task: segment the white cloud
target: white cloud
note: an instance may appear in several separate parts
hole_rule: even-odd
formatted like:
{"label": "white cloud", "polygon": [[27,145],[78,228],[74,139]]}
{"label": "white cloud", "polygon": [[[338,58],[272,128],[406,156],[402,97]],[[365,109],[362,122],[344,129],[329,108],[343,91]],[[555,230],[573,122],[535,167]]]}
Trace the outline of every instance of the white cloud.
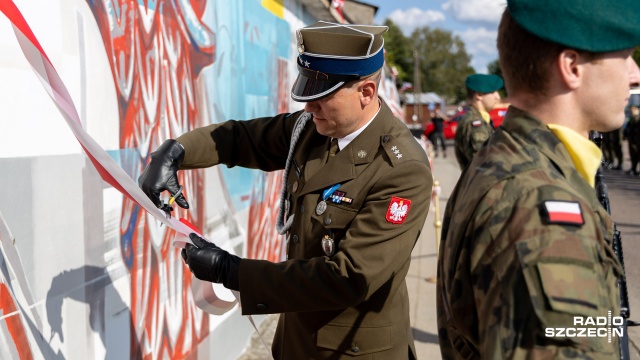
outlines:
{"label": "white cloud", "polygon": [[498,55],[496,46],[497,38],[497,30],[489,30],[484,27],[479,27],[462,31],[454,32],[464,41],[467,52],[473,56],[471,65],[479,72],[486,73],[487,70],[486,65],[493,60],[497,59]]}
{"label": "white cloud", "polygon": [[[460,21],[480,21],[498,24],[506,5],[506,0],[450,0],[442,5],[443,10],[452,12],[454,18]],[[564,0],[556,0],[560,2]]]}
{"label": "white cloud", "polygon": [[444,22],[446,18],[443,12],[431,10],[423,10],[413,7],[406,10],[396,10],[389,14],[388,18],[401,28],[405,35],[410,35],[413,30],[417,28],[431,25],[438,22]]}

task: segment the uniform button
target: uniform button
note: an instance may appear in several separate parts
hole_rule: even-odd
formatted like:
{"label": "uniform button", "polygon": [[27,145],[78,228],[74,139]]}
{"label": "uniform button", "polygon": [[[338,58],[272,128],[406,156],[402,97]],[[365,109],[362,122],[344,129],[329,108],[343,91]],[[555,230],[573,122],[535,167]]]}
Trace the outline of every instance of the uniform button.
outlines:
{"label": "uniform button", "polygon": [[354,354],[355,353],[359,352],[359,348],[356,346],[355,346],[351,348],[351,350]]}
{"label": "uniform button", "polygon": [[292,192],[296,193],[295,192],[297,191],[298,187],[299,186],[298,181],[295,181],[293,184],[292,188]]}
{"label": "uniform button", "polygon": [[300,210],[302,215],[304,212],[304,205],[301,205]]}
{"label": "uniform button", "polygon": [[389,142],[390,138],[388,135],[385,135],[383,138],[383,143],[385,143]]}
{"label": "uniform button", "polygon": [[299,243],[299,239],[297,235],[293,235],[292,240],[294,244],[298,244]]}
{"label": "uniform button", "polygon": [[261,303],[257,305],[257,309],[261,311],[265,311],[267,308],[268,307],[264,304]]}
{"label": "uniform button", "polygon": [[330,225],[332,221],[331,218],[328,218],[324,220],[324,224],[326,225]]}

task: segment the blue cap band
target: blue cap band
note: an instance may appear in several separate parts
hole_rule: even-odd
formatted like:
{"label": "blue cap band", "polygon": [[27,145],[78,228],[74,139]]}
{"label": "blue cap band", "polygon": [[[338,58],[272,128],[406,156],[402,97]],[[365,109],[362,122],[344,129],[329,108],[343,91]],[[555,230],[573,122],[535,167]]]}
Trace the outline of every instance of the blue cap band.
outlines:
{"label": "blue cap band", "polygon": [[343,75],[357,75],[361,77],[371,75],[382,67],[384,62],[384,53],[382,49],[374,55],[367,58],[355,59],[328,57],[321,57],[303,53],[298,56],[298,65],[304,68],[328,74]]}

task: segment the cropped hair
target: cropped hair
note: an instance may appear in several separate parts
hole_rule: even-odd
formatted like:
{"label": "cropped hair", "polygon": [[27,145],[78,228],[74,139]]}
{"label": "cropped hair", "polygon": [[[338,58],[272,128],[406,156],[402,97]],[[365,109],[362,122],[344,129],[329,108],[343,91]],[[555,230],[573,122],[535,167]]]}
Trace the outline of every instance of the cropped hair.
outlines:
{"label": "cropped hair", "polygon": [[[569,47],[545,40],[525,30],[513,20],[507,8],[504,12],[499,26],[497,44],[499,56],[499,61],[507,93],[512,94],[522,91],[538,95],[544,95],[547,89],[552,68],[560,53]],[[596,60],[599,54],[580,50],[575,50],[588,61]]]}

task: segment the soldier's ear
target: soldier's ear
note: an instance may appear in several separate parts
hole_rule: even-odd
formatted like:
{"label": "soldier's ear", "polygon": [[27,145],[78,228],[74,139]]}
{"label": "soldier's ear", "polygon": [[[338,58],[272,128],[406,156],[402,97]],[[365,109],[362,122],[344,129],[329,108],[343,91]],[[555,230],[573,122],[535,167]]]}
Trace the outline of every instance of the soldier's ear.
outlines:
{"label": "soldier's ear", "polygon": [[560,53],[556,59],[556,66],[561,79],[566,88],[573,90],[577,88],[581,85],[583,79],[585,68],[585,63],[587,63],[576,50],[570,49],[565,49]]}
{"label": "soldier's ear", "polygon": [[374,99],[375,95],[377,92],[377,86],[375,82],[371,80],[367,79],[362,82],[359,86],[358,90],[359,90],[361,105],[365,106],[369,105]]}

